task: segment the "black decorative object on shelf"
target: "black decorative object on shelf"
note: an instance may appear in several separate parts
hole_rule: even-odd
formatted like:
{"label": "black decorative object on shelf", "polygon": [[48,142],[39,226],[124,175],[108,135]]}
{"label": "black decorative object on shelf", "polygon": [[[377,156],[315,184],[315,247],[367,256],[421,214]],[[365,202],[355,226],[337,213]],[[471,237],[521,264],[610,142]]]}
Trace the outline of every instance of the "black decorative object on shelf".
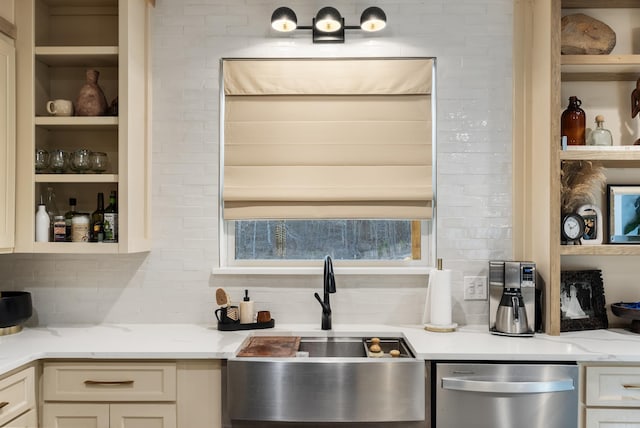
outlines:
{"label": "black decorative object on shelf", "polygon": [[629,325],[629,330],[635,333],[640,333],[640,302],[627,303],[623,302],[611,304],[611,310],[614,315],[625,319],[629,319],[633,322]]}
{"label": "black decorative object on shelf", "polygon": [[578,271],[562,271],[560,285],[561,321],[560,332],[602,329],[608,328],[608,320],[605,305],[604,289],[601,270],[582,270]]}

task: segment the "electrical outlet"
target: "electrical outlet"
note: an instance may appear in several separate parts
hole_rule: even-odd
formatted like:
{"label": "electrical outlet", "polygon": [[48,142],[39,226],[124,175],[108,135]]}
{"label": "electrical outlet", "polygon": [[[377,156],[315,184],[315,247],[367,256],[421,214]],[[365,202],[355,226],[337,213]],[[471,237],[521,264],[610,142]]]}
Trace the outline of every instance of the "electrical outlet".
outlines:
{"label": "electrical outlet", "polygon": [[487,276],[464,276],[464,300],[487,300]]}

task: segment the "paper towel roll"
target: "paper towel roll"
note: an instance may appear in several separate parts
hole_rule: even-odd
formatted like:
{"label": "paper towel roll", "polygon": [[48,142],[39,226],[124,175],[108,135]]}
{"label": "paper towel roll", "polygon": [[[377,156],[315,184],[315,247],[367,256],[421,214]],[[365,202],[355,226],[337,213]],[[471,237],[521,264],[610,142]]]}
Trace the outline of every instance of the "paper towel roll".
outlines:
{"label": "paper towel roll", "polygon": [[435,270],[431,272],[429,284],[430,298],[430,323],[436,325],[441,325],[443,326],[452,324],[452,307],[451,298],[452,270]]}
{"label": "paper towel roll", "polygon": [[427,324],[431,322],[431,295],[432,285],[435,281],[434,279],[433,270],[429,275],[429,277],[423,314],[422,321],[423,324]]}

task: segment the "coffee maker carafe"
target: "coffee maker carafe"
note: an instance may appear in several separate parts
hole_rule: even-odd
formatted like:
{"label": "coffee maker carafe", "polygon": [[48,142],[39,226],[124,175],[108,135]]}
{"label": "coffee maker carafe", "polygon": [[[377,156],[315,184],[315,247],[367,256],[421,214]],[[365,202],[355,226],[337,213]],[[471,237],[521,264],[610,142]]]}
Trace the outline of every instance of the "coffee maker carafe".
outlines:
{"label": "coffee maker carafe", "polygon": [[489,268],[489,328],[491,333],[508,336],[533,336],[535,329],[536,314],[535,309],[535,283],[536,271],[535,264],[530,262],[491,261]]}

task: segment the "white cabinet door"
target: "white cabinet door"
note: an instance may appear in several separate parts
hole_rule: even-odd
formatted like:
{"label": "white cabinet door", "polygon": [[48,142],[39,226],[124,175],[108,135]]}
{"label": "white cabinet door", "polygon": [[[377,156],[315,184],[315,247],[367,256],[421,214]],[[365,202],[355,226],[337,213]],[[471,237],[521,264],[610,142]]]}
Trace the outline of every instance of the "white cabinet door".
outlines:
{"label": "white cabinet door", "polygon": [[43,426],[49,428],[109,428],[109,404],[79,403],[45,403],[43,407]]}
{"label": "white cabinet door", "polygon": [[15,98],[15,48],[12,41],[0,35],[0,253],[13,252],[14,242],[15,182],[15,111],[16,107]]}
{"label": "white cabinet door", "polygon": [[586,423],[585,428],[640,428],[640,410],[630,409],[618,409],[610,408],[608,409],[587,409],[586,414]]}
{"label": "white cabinet door", "polygon": [[139,404],[112,404],[110,407],[110,428],[176,428],[176,406],[173,404]]}

